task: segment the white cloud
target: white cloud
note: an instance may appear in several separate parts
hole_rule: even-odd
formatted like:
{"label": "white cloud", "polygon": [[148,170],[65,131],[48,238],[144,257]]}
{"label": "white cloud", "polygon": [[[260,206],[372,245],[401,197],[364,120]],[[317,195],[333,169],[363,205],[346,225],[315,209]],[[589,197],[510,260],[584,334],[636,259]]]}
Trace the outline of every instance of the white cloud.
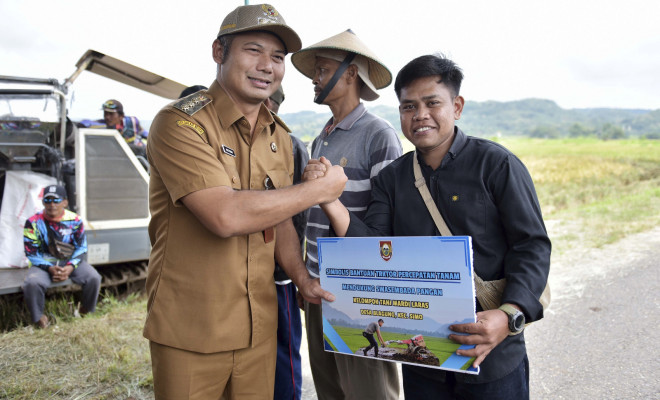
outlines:
{"label": "white cloud", "polygon": [[[660,3],[637,0],[622,3],[582,0],[559,0],[544,3],[515,0],[504,2],[481,1],[443,2],[428,0],[414,2],[337,0],[325,3],[295,0],[272,0],[273,4],[298,33],[306,46],[350,28],[379,56],[395,75],[402,66],[416,56],[441,51],[453,58],[466,72],[462,95],[471,100],[492,100],[503,101],[534,97],[555,100],[561,107],[597,107],[660,108],[660,81],[656,77],[660,61],[660,34],[655,21],[660,12]],[[187,85],[212,83],[215,72],[210,46],[225,15],[244,1],[191,0],[187,2],[145,0],[140,2],[117,0],[111,4],[76,0],[65,1],[37,0],[28,1],[4,0],[0,4],[3,23],[0,27],[0,74],[64,79],[73,72],[75,62],[88,49],[94,49]],[[96,118],[100,102],[116,97],[141,118],[150,118],[166,100],[151,96],[146,99],[104,79],[81,77],[74,87],[76,94],[76,111]],[[280,111],[285,113],[308,109],[325,112],[328,108],[312,104],[312,84],[288,62],[284,85],[287,98]],[[397,105],[392,87],[387,87],[374,104]]]}

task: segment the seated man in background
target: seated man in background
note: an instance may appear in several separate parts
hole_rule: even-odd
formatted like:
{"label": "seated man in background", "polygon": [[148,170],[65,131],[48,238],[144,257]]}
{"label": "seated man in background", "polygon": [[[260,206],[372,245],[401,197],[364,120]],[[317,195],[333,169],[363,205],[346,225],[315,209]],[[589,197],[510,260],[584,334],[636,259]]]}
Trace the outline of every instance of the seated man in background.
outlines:
{"label": "seated man in background", "polygon": [[24,249],[31,266],[30,270],[22,286],[25,301],[31,315],[31,321],[41,328],[47,328],[52,322],[44,312],[46,289],[54,282],[61,282],[70,278],[73,282],[82,286],[82,303],[78,311],[81,315],[94,312],[100,288],[101,277],[97,271],[81,258],[87,253],[87,243],[83,223],[78,215],[66,209],[68,202],[65,188],[56,184],[45,187],[43,194],[44,209],[26,220],[24,231]]}

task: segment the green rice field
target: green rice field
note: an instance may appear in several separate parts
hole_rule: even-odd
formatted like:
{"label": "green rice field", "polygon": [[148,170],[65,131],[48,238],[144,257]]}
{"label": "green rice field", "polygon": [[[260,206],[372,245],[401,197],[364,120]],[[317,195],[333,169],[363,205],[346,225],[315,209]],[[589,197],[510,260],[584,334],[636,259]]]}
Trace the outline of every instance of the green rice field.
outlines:
{"label": "green rice field", "polygon": [[[458,349],[459,345],[446,338],[433,337],[424,335],[424,340],[428,349],[439,359],[440,366],[445,361]],[[339,334],[351,351],[355,353],[358,349],[363,348],[369,345],[368,341],[362,335],[363,329],[334,326],[335,331]],[[391,333],[382,328],[381,334],[384,341],[395,340],[405,340],[411,338],[412,334]],[[397,344],[390,344],[389,347],[405,349],[408,346]],[[469,360],[461,369],[467,369],[473,360]]]}
{"label": "green rice field", "polygon": [[[610,140],[606,141],[593,138],[563,139],[538,139],[505,137],[493,140],[503,145],[519,157],[527,167],[534,181],[546,224],[550,232],[554,251],[563,252],[578,245],[596,248],[616,241],[628,235],[648,230],[660,224],[660,141],[640,139]],[[403,138],[404,151],[412,150],[412,144]]]}

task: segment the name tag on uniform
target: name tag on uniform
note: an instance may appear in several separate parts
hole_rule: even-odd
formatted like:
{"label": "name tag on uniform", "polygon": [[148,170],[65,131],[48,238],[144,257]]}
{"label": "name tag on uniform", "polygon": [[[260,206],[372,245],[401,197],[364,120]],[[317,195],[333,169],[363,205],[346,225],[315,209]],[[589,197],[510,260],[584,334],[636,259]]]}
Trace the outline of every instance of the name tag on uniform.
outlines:
{"label": "name tag on uniform", "polygon": [[229,147],[225,145],[222,145],[221,150],[222,148],[222,152],[232,157],[236,157],[235,151]]}

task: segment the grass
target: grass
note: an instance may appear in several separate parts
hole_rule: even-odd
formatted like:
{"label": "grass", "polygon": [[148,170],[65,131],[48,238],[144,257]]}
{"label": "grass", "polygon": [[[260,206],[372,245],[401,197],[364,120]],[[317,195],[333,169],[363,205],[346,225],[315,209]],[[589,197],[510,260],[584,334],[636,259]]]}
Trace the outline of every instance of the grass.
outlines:
{"label": "grass", "polygon": [[[43,331],[27,326],[28,317],[20,297],[0,297],[0,321],[12,331],[0,334],[0,399],[151,399],[153,394],[148,342],[141,336],[147,301],[142,297],[131,296],[123,301],[109,295],[103,296],[96,313],[82,319],[71,318],[76,298],[69,295],[57,295],[48,299],[46,310],[58,315],[58,325]],[[505,138],[497,140],[519,156],[527,166],[534,180],[544,215],[553,243],[553,252],[564,252],[577,245],[595,248],[614,242],[629,234],[645,231],[660,224],[660,141],[631,140],[603,141],[592,139],[553,140]],[[428,339],[427,343],[439,358],[442,350]],[[359,335],[359,348],[365,339]],[[385,340],[396,338],[388,333]],[[404,147],[410,144],[404,140]]]}
{"label": "grass", "polygon": [[[30,319],[30,316],[27,308],[23,303],[23,298],[21,293],[2,296],[0,296],[0,331],[8,331],[26,326]],[[45,305],[45,313],[57,316],[58,321],[70,321],[74,318],[73,314],[74,310],[78,308],[78,304],[77,294],[59,292],[59,293],[48,296],[48,300]]]}
{"label": "grass", "polygon": [[605,141],[594,139],[573,139],[553,140],[531,139],[507,139],[498,141],[512,151],[526,164],[534,181],[546,224],[552,224],[551,235],[554,251],[566,251],[578,245],[597,248],[616,241],[630,234],[648,230],[660,224],[660,141],[642,140],[627,140]]}
{"label": "grass", "polygon": [[[49,329],[41,330],[28,326],[4,333],[0,339],[0,375],[2,379],[0,385],[0,399],[140,399],[153,398],[152,376],[147,341],[141,335],[145,314],[145,300],[141,297],[131,296],[122,302],[108,295],[100,301],[96,312],[81,319],[65,318],[66,313],[60,314],[62,320]],[[57,303],[64,300],[59,298],[48,302]]]}
{"label": "grass", "polygon": [[[505,137],[494,140],[509,149],[521,159],[528,169],[534,181],[541,208],[553,242],[553,252],[564,252],[578,245],[596,248],[615,242],[630,234],[646,231],[660,224],[660,141],[652,140],[634,139],[605,141],[593,138],[565,139],[536,139]],[[405,152],[415,149],[404,137],[402,141]]]}

